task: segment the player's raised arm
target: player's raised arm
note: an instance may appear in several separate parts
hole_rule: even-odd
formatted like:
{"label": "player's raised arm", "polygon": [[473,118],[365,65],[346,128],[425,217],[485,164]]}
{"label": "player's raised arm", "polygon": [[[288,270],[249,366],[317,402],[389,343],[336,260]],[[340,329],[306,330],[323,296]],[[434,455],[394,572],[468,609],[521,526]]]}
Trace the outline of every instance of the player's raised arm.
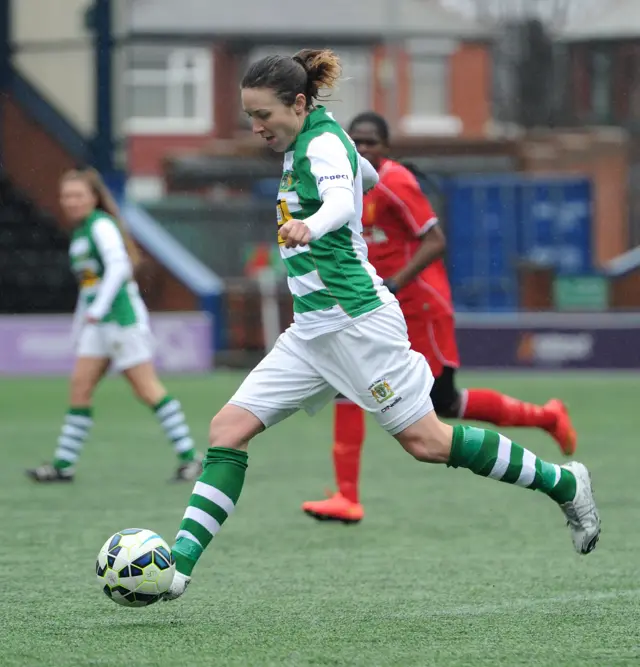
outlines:
{"label": "player's raised arm", "polygon": [[429,201],[422,191],[415,177],[405,168],[400,165],[390,168],[379,187],[389,203],[398,213],[397,217],[405,226],[410,234],[420,238],[420,244],[401,269],[387,281],[392,291],[398,290],[411,282],[427,267],[443,257],[446,249],[446,239],[438,223],[438,219]]}

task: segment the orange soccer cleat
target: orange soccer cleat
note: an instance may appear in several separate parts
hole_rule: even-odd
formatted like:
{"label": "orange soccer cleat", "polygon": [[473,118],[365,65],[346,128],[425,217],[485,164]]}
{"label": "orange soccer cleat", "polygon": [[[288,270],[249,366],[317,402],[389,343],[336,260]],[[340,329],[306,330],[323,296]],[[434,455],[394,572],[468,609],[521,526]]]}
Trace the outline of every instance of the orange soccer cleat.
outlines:
{"label": "orange soccer cleat", "polygon": [[557,399],[551,399],[544,405],[544,409],[548,412],[555,415],[556,419],[554,427],[548,429],[549,434],[556,440],[564,454],[568,456],[575,454],[577,443],[577,434],[574,428],[565,405],[563,402]]}
{"label": "orange soccer cleat", "polygon": [[302,504],[302,508],[305,513],[320,521],[332,521],[341,522],[347,524],[352,524],[360,522],[365,514],[361,504],[352,502],[339,493],[337,493],[325,500],[319,501],[308,501]]}

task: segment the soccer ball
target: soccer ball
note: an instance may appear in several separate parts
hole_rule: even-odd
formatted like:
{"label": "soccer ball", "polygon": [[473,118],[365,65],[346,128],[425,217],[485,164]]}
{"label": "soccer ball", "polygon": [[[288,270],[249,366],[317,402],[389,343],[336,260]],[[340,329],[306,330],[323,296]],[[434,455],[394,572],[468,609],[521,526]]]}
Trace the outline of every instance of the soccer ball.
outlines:
{"label": "soccer ball", "polygon": [[96,571],[98,582],[104,593],[115,602],[121,605],[131,607],[141,607],[155,603],[170,588],[175,572],[175,562],[169,546],[162,538],[151,530],[136,528],[131,528],[119,531],[109,538],[99,552],[96,563]]}

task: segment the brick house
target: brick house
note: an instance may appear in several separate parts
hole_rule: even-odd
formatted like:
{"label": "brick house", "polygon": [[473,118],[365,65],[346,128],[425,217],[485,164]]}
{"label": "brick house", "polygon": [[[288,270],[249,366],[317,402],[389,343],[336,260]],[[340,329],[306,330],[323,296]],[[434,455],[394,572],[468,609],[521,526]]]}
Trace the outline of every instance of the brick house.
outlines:
{"label": "brick house", "polygon": [[[342,55],[345,79],[329,105],[339,121],[344,122],[361,110],[372,108],[389,116],[397,133],[482,138],[491,120],[489,31],[429,0],[350,0],[347,6],[342,0],[326,0],[320,17],[313,13],[314,3],[307,0],[292,5],[284,0],[275,0],[262,6],[243,0],[221,6],[206,0],[187,0],[177,4],[171,0],[135,1],[126,20],[131,45],[122,77],[125,99],[129,100],[124,126],[128,149],[129,193],[135,197],[155,197],[162,193],[161,162],[166,152],[201,148],[212,141],[236,137],[246,130],[238,104],[237,85],[246,62],[271,52],[292,52],[303,45],[332,46]],[[286,15],[286,24],[279,19]]]}

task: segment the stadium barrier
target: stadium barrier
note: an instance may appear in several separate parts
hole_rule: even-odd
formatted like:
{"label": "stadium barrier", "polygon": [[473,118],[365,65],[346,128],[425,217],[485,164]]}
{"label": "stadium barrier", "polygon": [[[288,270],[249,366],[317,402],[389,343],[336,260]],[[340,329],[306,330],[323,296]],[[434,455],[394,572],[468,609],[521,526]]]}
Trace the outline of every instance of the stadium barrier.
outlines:
{"label": "stadium barrier", "polygon": [[[0,317],[0,375],[18,376],[23,375],[41,376],[50,375],[68,375],[73,367],[74,353],[71,331],[72,319],[70,315],[9,315]],[[151,323],[156,345],[156,364],[161,373],[198,373],[210,371],[213,363],[212,336],[212,319],[208,313],[155,313],[151,315]]]}
{"label": "stadium barrier", "polygon": [[538,313],[496,314],[459,314],[456,318],[458,343],[463,367],[473,368],[570,369],[625,370],[640,370],[640,314],[606,313],[564,313],[542,312]]}
{"label": "stadium barrier", "polygon": [[[640,370],[640,314],[583,314],[550,312],[502,314],[463,313],[457,316],[457,338],[463,367],[467,369],[527,369],[550,370],[574,369],[611,370]],[[73,346],[71,338],[71,317],[67,315],[0,316],[0,375],[64,375],[69,373],[73,364]],[[152,313],[151,323],[156,343],[156,364],[162,373],[200,373],[209,371],[214,367],[213,320],[207,312],[192,313]],[[240,331],[251,332],[253,337],[234,335],[237,345],[234,365],[248,369],[264,354],[261,326],[245,327],[238,321]],[[254,296],[254,309],[237,308],[245,315],[260,316]],[[286,317],[282,317],[282,328],[287,327]],[[245,302],[236,290],[240,303]]]}

